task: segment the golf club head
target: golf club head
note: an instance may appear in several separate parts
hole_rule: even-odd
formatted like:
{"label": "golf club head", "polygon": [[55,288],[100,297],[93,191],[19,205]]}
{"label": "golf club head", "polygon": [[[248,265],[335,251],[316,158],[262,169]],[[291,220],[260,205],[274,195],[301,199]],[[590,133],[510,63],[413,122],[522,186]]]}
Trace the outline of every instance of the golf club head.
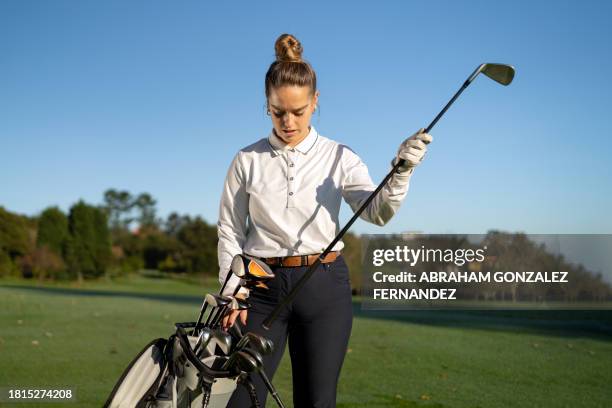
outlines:
{"label": "golf club head", "polygon": [[505,64],[487,63],[482,70],[485,75],[497,82],[505,86],[509,85],[512,81],[515,75],[515,71],[513,67]]}
{"label": "golf club head", "polygon": [[514,77],[515,73],[514,68],[510,65],[505,64],[489,63],[484,63],[479,65],[466,81],[464,88],[468,85],[476,78],[478,74],[482,73],[491,79],[505,86],[509,85],[512,81]]}
{"label": "golf club head", "polygon": [[223,354],[227,355],[230,353],[232,342],[232,338],[230,334],[216,328],[213,332],[213,336],[217,343],[217,345]]}
{"label": "golf club head", "polygon": [[205,327],[201,331],[197,341],[196,346],[199,344],[200,345],[208,343],[212,335],[211,331],[210,329]]}
{"label": "golf club head", "polygon": [[257,334],[249,332],[244,335],[236,345],[237,350],[248,346],[259,352],[260,354],[265,355],[271,353],[273,350],[273,343],[271,340]]}
{"label": "golf club head", "polygon": [[244,262],[243,256],[242,254],[238,254],[233,257],[230,269],[234,274],[235,275],[240,278],[244,277],[246,270],[246,268]]}
{"label": "golf club head", "polygon": [[263,359],[260,353],[253,349],[249,348],[244,348],[242,351],[250,355],[256,363],[255,370],[259,371],[259,370],[263,368],[264,364]]}
{"label": "golf club head", "polygon": [[197,341],[196,345],[194,349],[196,351],[196,355],[200,358],[210,354],[207,347],[212,337],[211,329],[207,328],[203,328]]}
{"label": "golf club head", "polygon": [[208,293],[205,297],[206,303],[210,304],[213,307],[222,307],[227,305],[231,302],[231,298],[214,294],[213,294]]}
{"label": "golf club head", "polygon": [[236,351],[234,359],[234,365],[239,371],[248,373],[259,370],[261,366],[259,361],[250,353],[243,351]]}
{"label": "golf club head", "polygon": [[[257,361],[249,354],[242,351],[234,351],[224,363],[222,367],[223,370],[227,370],[251,372],[257,367]],[[238,363],[239,360],[243,360],[243,364],[248,370],[251,366],[250,371],[242,370]]]}
{"label": "golf club head", "polygon": [[232,302],[232,309],[237,310],[246,310],[250,309],[251,306],[252,305],[245,300],[240,298],[234,298]]}
{"label": "golf club head", "polygon": [[227,307],[232,310],[238,310],[240,306],[237,298],[232,296],[231,298],[231,302],[229,303]]}
{"label": "golf club head", "polygon": [[233,272],[238,276],[248,281],[261,280],[268,280],[274,278],[274,274],[267,264],[261,260],[244,254],[238,254],[233,258],[231,267]]}

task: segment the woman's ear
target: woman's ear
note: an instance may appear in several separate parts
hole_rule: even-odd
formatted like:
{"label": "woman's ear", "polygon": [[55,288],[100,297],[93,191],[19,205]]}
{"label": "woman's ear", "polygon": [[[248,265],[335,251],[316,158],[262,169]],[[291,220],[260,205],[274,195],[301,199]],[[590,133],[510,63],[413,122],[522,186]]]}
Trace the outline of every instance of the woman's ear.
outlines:
{"label": "woman's ear", "polygon": [[313,110],[313,114],[317,108],[319,93],[319,91],[317,90],[314,95],[312,101],[314,106]]}

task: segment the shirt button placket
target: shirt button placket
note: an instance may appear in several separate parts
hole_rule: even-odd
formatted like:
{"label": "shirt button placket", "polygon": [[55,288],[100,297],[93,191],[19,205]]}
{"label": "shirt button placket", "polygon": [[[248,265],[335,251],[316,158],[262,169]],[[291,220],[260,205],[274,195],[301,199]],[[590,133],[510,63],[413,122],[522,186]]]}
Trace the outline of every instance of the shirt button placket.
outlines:
{"label": "shirt button placket", "polygon": [[294,208],[295,186],[295,149],[288,149],[287,155],[288,153],[288,158],[287,163],[288,161],[287,184],[287,208]]}

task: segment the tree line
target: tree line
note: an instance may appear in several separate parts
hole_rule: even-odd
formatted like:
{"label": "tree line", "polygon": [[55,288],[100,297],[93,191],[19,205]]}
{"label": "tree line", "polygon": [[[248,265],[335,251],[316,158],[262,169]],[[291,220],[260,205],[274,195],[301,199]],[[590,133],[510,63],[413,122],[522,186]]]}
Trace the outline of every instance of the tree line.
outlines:
{"label": "tree line", "polygon": [[[106,277],[111,278],[146,269],[169,273],[203,274],[215,277],[218,273],[216,224],[211,224],[198,216],[183,215],[173,212],[164,219],[157,216],[156,201],[149,193],[133,194],[125,190],[109,189],[103,193],[102,204],[89,204],[82,200],[72,205],[66,214],[56,206],[47,207],[39,215],[32,217],[13,213],[0,206],[0,277],[5,276],[32,278],[43,280],[79,280]],[[353,282],[360,282],[361,258],[361,244],[357,236],[349,233],[344,240],[346,246],[345,257],[351,269]]]}
{"label": "tree line", "polygon": [[54,206],[44,209],[38,216],[30,217],[13,213],[0,206],[0,276],[15,276],[28,278],[80,280],[104,276],[111,277],[143,269],[155,269],[166,272],[188,273],[203,272],[217,274],[216,245],[217,239],[216,226],[208,223],[198,216],[194,217],[173,212],[165,220],[156,216],[156,200],[148,193],[133,195],[129,192],[110,189],[104,193],[103,203],[97,205],[89,204],[81,200],[71,206],[67,213]]}
{"label": "tree line", "polygon": [[[157,216],[156,201],[149,193],[134,194],[124,190],[109,189],[103,193],[102,202],[96,205],[81,200],[71,206],[66,214],[56,206],[46,208],[38,216],[30,217],[13,213],[0,206],[0,275],[48,280],[78,280],[120,276],[145,269],[178,274],[202,274],[214,277],[218,273],[216,224],[210,224],[200,217],[171,213],[164,219]],[[488,245],[488,257],[484,263],[466,265],[466,269],[493,268],[497,270],[513,270],[518,267],[571,271],[572,283],[563,285],[493,284],[459,287],[459,291],[467,297],[497,300],[612,300],[612,289],[600,273],[593,273],[583,266],[570,263],[560,254],[552,254],[542,246],[531,241],[525,234],[490,231],[481,245]],[[349,232],[343,239],[345,246],[343,253],[351,274],[351,283],[356,293],[362,287],[363,248],[365,243],[371,248],[390,248],[405,242],[401,235],[360,237]],[[426,235],[410,242],[415,247],[459,249],[474,246],[464,237],[453,235]],[[423,264],[424,270],[443,270],[449,265]]]}

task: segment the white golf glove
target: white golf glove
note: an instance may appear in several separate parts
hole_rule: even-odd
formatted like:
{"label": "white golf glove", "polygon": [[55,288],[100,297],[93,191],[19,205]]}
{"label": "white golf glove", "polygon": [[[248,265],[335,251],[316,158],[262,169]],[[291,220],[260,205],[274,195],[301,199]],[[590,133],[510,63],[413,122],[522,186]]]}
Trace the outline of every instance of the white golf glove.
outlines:
{"label": "white golf glove", "polygon": [[403,142],[398,149],[397,157],[393,159],[392,163],[393,167],[397,162],[398,159],[404,159],[405,161],[403,165],[398,168],[398,172],[403,173],[410,170],[411,171],[422,161],[427,151],[427,146],[433,139],[431,135],[424,133],[424,129],[422,128]]}

